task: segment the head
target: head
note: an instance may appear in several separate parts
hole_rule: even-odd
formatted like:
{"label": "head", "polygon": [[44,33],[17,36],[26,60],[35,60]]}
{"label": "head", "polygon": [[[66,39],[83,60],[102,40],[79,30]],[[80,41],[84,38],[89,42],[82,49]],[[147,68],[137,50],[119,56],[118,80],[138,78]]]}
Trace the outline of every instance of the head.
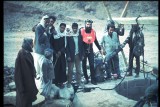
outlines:
{"label": "head", "polygon": [[49,17],[50,23],[49,21],[49,26],[53,26],[54,22],[55,24],[56,18],[55,16],[51,16]]}
{"label": "head", "polygon": [[33,49],[33,39],[29,38],[25,38],[23,39],[22,48],[30,52],[33,52],[32,47]]}
{"label": "head", "polygon": [[69,32],[70,32],[71,28],[70,25],[66,25],[66,31]]}
{"label": "head", "polygon": [[49,48],[48,48],[44,50],[44,55],[47,59],[51,59],[53,55],[53,50]]}
{"label": "head", "polygon": [[112,35],[113,31],[114,33],[115,27],[114,25],[113,25],[109,25],[108,28],[108,35]]}
{"label": "head", "polygon": [[114,26],[115,29],[115,22],[112,20],[108,20],[107,23],[106,27],[107,25],[107,31],[109,31],[109,27],[112,26]]}
{"label": "head", "polygon": [[138,24],[132,24],[131,26],[131,30],[134,32],[138,31],[140,28]]}
{"label": "head", "polygon": [[65,31],[66,25],[65,23],[61,23],[60,26],[60,32],[63,33]]}
{"label": "head", "polygon": [[74,33],[76,33],[78,29],[78,24],[76,23],[72,23],[72,29]]}
{"label": "head", "polygon": [[86,31],[91,31],[92,27],[92,25],[93,21],[88,19],[86,20],[85,21],[85,27]]}
{"label": "head", "polygon": [[44,27],[47,27],[49,24],[49,17],[50,16],[47,15],[43,16],[40,22]]}

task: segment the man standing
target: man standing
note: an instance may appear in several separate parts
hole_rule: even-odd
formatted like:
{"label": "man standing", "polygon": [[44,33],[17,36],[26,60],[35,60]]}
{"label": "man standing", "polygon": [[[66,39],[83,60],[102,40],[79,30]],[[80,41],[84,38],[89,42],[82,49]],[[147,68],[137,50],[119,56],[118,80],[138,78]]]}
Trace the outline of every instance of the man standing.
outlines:
{"label": "man standing", "polygon": [[39,80],[40,84],[40,87],[37,88],[41,88],[42,82],[42,63],[44,59],[44,50],[47,48],[49,48],[49,41],[45,30],[49,23],[49,16],[45,15],[46,16],[43,16],[40,22],[36,27],[35,32],[34,47],[35,52],[34,55],[34,63],[36,71],[36,75]]}
{"label": "man standing", "polygon": [[[102,39],[101,45],[104,49],[106,53],[106,58],[109,59],[110,59],[107,63],[106,67],[107,75],[107,79],[111,78],[111,72],[114,73],[116,73],[118,77],[116,78],[121,78],[121,76],[119,67],[119,63],[118,52],[113,58],[109,58],[112,53],[117,49],[118,49],[119,43],[118,37],[116,32],[114,32],[115,26],[111,24],[111,25],[108,26],[107,29],[108,32],[105,33]],[[112,72],[113,71],[115,72]]]}
{"label": "man standing", "polygon": [[50,22],[49,20],[49,26],[47,28],[47,32],[46,30],[49,41],[50,45],[49,43],[50,46],[48,47],[52,48],[51,45],[51,37],[52,39],[54,34],[55,36],[57,33],[55,29],[54,24],[56,20],[56,17],[54,16],[50,16],[49,18]]}
{"label": "man standing", "polygon": [[[113,26],[114,28],[114,32],[118,33],[117,34],[117,36],[119,44],[120,44],[119,36],[123,36],[124,34],[124,30],[125,32],[124,27],[122,24],[119,24],[117,28],[115,28],[115,22],[113,20],[109,20],[108,19],[107,24],[105,28],[105,33],[107,33],[110,26]],[[119,67],[117,69],[121,70],[120,69],[119,62],[119,56],[120,55],[116,54],[113,62],[115,61],[117,62],[115,62],[117,67]],[[121,79],[123,77],[119,76],[118,75],[118,79]],[[117,73],[116,71],[115,73]],[[119,71],[119,72],[120,72],[121,71]],[[116,68],[115,68],[115,69],[116,69]]]}
{"label": "man standing", "polygon": [[82,72],[81,71],[81,62],[84,57],[83,47],[82,36],[79,35],[78,24],[76,23],[72,23],[72,30],[70,35],[67,35],[67,39],[66,54],[68,65],[68,87],[72,86],[71,85],[72,80],[73,70],[74,64],[76,68],[76,80],[78,85],[80,85],[81,81]]}
{"label": "man standing", "polygon": [[92,25],[93,21],[91,20],[86,20],[85,23],[85,28],[81,28],[80,30],[80,34],[82,37],[84,47],[84,51],[85,53],[84,58],[82,62],[83,71],[85,79],[86,79],[86,83],[88,84],[89,80],[88,80],[89,78],[87,74],[87,70],[86,65],[87,57],[88,57],[90,69],[91,77],[91,83],[95,85],[97,85],[97,82],[95,76],[94,61],[93,45],[93,41],[95,43],[97,47],[100,51],[102,54],[101,49],[101,48],[98,42],[96,37],[96,33],[94,29],[92,29]]}
{"label": "man standing", "polygon": [[33,58],[31,54],[33,46],[33,40],[29,38],[25,38],[23,41],[22,48],[19,52],[16,59],[15,66],[15,74],[14,76],[16,88],[16,107],[32,107],[32,102],[34,102],[37,98],[36,96],[38,92],[35,82],[36,72],[35,70]]}
{"label": "man standing", "polygon": [[125,40],[123,44],[124,44],[128,43],[129,45],[130,50],[129,51],[129,66],[127,71],[130,73],[126,75],[128,76],[132,76],[133,63],[133,59],[135,56],[136,60],[136,68],[135,73],[136,73],[135,77],[139,77],[140,67],[140,56],[143,55],[144,55],[144,45],[145,47],[144,40],[144,36],[140,29],[139,25],[137,24],[133,24],[129,35],[126,40]]}
{"label": "man standing", "polygon": [[53,80],[53,82],[55,85],[60,87],[63,88],[64,84],[67,80],[66,71],[66,60],[65,56],[66,48],[65,49],[66,42],[65,40],[66,36],[65,31],[66,25],[65,23],[61,23],[59,27],[56,31],[57,31],[57,35],[53,35],[53,37],[51,41],[51,47],[53,47],[53,63],[55,67],[54,69],[55,73],[55,80]]}

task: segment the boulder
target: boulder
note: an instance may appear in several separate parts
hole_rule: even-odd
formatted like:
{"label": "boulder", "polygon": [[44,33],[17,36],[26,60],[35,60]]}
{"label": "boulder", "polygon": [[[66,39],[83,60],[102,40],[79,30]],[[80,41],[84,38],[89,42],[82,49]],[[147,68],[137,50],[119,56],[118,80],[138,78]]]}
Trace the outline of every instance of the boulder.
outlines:
{"label": "boulder", "polygon": [[72,102],[70,100],[64,99],[53,99],[52,101],[46,102],[40,107],[72,107]]}
{"label": "boulder", "polygon": [[16,88],[14,80],[13,82],[9,83],[9,86],[10,90],[15,90]]}
{"label": "boulder", "polygon": [[14,92],[10,92],[4,95],[4,100],[3,104],[11,104],[16,105],[16,91],[12,91]]}
{"label": "boulder", "polygon": [[[4,95],[4,100],[3,104],[9,104],[16,105],[16,91],[12,91],[14,92],[10,92]],[[38,106],[42,104],[44,102],[45,98],[41,95],[40,94],[39,92],[37,95],[37,100],[32,103],[33,106]]]}

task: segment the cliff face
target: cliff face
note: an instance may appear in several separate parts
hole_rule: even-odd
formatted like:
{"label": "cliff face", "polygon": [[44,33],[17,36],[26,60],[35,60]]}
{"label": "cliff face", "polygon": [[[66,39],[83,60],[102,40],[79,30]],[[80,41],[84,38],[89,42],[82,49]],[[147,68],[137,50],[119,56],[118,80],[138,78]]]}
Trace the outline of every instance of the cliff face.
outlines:
{"label": "cliff face", "polygon": [[[54,15],[57,17],[57,20],[62,21],[74,21],[83,22],[85,18],[89,18],[99,20],[106,20],[107,16],[106,11],[104,5],[108,7],[110,12],[113,17],[119,17],[121,14],[126,3],[126,1],[108,1],[102,2],[96,1],[92,2],[76,1],[13,1],[5,1],[4,4],[4,30],[5,32],[12,31],[30,31],[32,27],[33,26],[38,23],[43,14]],[[126,17],[137,17],[138,15],[145,16],[158,16],[158,1],[130,1],[127,9],[127,13]]]}

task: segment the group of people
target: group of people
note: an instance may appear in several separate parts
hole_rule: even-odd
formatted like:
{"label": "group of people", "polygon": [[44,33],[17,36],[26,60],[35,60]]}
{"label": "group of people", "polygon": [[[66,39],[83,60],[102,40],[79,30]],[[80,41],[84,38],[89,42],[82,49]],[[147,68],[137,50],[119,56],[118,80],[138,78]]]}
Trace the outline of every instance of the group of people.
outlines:
{"label": "group of people", "polygon": [[[93,44],[94,42],[102,55],[105,55],[105,57],[118,48],[120,44],[119,39],[119,35],[122,36],[124,35],[124,28],[120,29],[115,28],[115,24],[112,20],[106,25],[105,32],[102,39],[101,44],[97,41],[96,31],[92,27],[93,21],[89,19],[85,20],[85,26],[80,28],[79,27],[78,23],[72,23],[71,27],[62,22],[57,29],[53,26],[56,21],[56,17],[52,16],[44,15],[41,20],[39,24],[35,25],[32,30],[35,32],[35,36],[34,41],[30,38],[25,38],[22,45],[22,49],[19,52],[15,64],[15,80],[17,92],[17,107],[27,107],[32,105],[32,102],[36,100],[36,96],[38,92],[38,90],[42,89],[42,93],[46,84],[54,84],[58,87],[63,88],[66,82],[69,89],[72,83],[74,64],[76,69],[76,79],[77,85],[81,85],[81,78],[83,75],[86,80],[85,84],[89,84],[89,78],[86,65],[88,57],[90,70],[91,82],[92,84],[97,85],[97,82],[95,77],[94,56]],[[120,71],[118,53],[107,62],[106,68],[107,74],[107,78],[111,78],[111,73],[115,73],[118,75],[118,79],[122,78]],[[129,69],[130,71],[128,76],[131,76],[132,74],[131,70],[133,65],[129,63]],[[37,88],[35,81],[35,77],[40,83],[40,87]],[[132,40],[130,36],[128,37],[124,44]],[[139,73],[139,64],[137,64],[137,76]],[[130,55],[130,60],[132,60],[134,55]],[[48,95],[42,94],[46,97]],[[32,48],[34,47],[34,53]],[[129,51],[132,52],[132,50]],[[33,54],[30,53],[33,52]]]}

